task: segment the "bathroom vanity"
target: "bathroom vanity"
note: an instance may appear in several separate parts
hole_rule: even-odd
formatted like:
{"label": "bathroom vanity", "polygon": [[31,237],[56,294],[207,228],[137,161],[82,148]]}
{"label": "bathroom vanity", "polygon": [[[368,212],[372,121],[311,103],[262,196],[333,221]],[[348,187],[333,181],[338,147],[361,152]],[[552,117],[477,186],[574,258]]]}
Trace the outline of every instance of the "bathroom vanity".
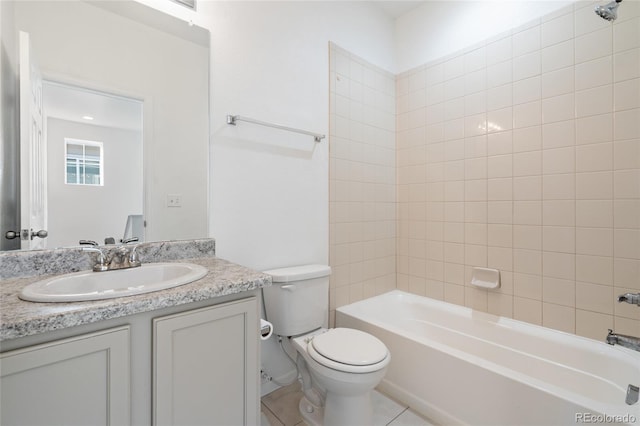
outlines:
{"label": "bathroom vanity", "polygon": [[[207,247],[211,239],[192,242],[156,243],[141,245],[142,261],[185,261],[207,267],[208,275],[195,282],[166,290],[115,299],[67,303],[34,303],[18,299],[20,289],[32,282],[42,279],[42,275],[3,279],[0,283],[0,389],[1,395],[0,424],[100,424],[123,425],[213,424],[226,425],[259,424],[259,340],[258,335],[260,288],[271,284],[268,276],[214,257]],[[0,265],[4,272],[18,261],[1,254]]]}

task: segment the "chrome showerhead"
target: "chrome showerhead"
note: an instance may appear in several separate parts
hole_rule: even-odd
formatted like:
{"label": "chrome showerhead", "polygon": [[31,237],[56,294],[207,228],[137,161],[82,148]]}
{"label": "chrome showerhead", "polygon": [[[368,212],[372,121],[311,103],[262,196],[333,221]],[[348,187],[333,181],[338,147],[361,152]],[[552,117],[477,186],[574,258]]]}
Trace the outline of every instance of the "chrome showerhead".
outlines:
{"label": "chrome showerhead", "polygon": [[595,9],[595,13],[601,17],[609,21],[614,21],[617,17],[617,10],[619,3],[623,0],[615,0],[606,5],[602,6],[597,6]]}

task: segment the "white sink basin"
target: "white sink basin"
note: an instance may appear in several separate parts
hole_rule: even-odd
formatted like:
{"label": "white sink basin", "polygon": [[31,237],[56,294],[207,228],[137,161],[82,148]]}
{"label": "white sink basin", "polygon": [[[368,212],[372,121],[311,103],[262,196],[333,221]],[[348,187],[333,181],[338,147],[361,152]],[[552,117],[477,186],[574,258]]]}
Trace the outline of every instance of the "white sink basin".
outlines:
{"label": "white sink basin", "polygon": [[23,289],[19,297],[24,300],[36,302],[62,302],[85,301],[114,298],[134,295],[162,290],[186,284],[199,279],[206,275],[207,269],[199,265],[187,263],[150,263],[134,268],[102,272],[85,271],[58,276],[30,284]]}

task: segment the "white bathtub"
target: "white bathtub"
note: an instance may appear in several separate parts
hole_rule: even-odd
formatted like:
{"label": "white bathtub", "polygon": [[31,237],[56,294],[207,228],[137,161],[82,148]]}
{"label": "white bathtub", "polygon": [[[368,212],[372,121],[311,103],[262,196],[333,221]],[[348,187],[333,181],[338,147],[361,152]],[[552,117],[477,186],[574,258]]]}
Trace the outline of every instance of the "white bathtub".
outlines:
{"label": "white bathtub", "polygon": [[379,388],[439,424],[498,425],[571,425],[583,423],[604,423],[640,425],[640,402],[630,406],[624,402],[628,384],[640,386],[640,353],[573,335],[510,319],[475,311],[467,308],[395,290],[376,297],[339,308],[336,314],[336,326],[360,329],[375,335],[388,346],[392,357],[388,371]]}

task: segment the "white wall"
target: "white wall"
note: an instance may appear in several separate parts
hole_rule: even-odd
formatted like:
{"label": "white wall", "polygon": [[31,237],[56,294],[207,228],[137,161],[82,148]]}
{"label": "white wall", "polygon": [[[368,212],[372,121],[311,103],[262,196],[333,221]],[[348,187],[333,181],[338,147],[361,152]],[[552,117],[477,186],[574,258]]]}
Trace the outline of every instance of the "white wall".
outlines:
{"label": "white wall", "polygon": [[[47,240],[49,248],[78,245],[78,236],[103,244],[104,237],[113,237],[117,240],[122,237],[129,214],[142,214],[143,207],[142,139],[141,132],[91,125],[52,118],[47,121],[47,161],[48,211],[50,216],[48,226],[49,235]],[[70,138],[102,142],[104,151],[104,186],[69,185],[65,184],[65,138]]]}
{"label": "white wall", "polygon": [[234,128],[225,124],[226,114],[239,114],[329,135],[329,41],[334,41],[387,70],[392,68],[393,22],[370,4],[357,2],[206,2],[200,4],[201,11],[211,17],[213,45],[212,85],[211,216],[211,234],[217,239],[217,253],[222,257],[258,269],[300,264],[328,262],[328,139],[316,145],[310,137],[266,129],[243,123]]}
{"label": "white wall", "polygon": [[398,18],[395,23],[396,33],[395,43],[396,65],[395,72],[402,72],[453,53],[511,29],[532,21],[550,12],[573,2],[568,0],[556,1],[502,1],[432,1]]}

